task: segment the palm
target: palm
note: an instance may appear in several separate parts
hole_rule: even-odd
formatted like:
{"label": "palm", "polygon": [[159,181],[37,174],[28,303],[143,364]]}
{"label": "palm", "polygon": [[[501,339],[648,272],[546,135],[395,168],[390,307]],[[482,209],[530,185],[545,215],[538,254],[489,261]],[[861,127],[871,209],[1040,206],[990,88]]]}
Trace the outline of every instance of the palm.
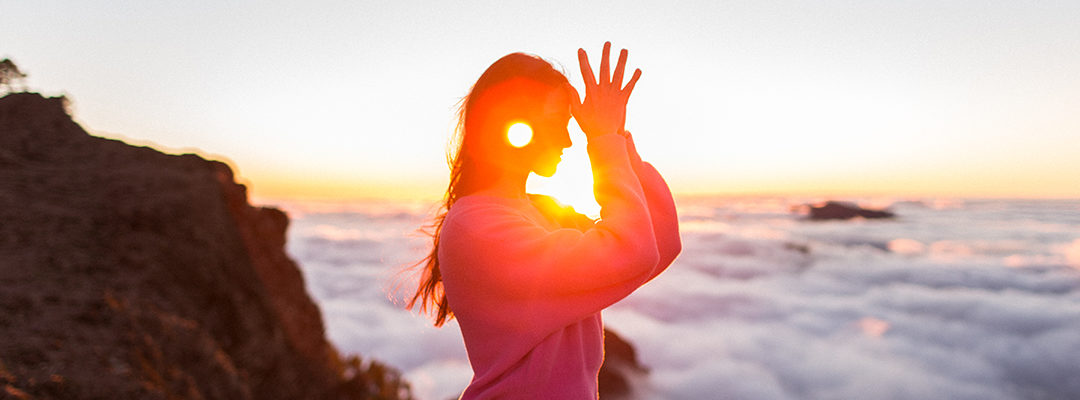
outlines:
{"label": "palm", "polygon": [[609,78],[610,42],[606,42],[603,49],[602,58],[598,77],[594,75],[586,53],[584,49],[579,49],[578,53],[580,66],[584,82],[586,93],[585,99],[579,103],[577,98],[579,94],[574,89],[575,99],[572,103],[572,113],[586,136],[590,138],[610,133],[618,133],[623,131],[626,117],[626,105],[629,97],[642,71],[637,68],[625,87],[622,85],[628,51],[623,48],[613,74]]}

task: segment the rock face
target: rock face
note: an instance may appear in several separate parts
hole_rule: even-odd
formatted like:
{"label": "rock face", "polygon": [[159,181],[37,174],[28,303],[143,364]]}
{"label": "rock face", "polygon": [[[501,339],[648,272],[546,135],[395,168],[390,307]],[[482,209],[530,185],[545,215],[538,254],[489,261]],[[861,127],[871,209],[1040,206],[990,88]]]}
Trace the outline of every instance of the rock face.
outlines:
{"label": "rock face", "polygon": [[90,136],[65,113],[64,100],[20,92],[0,99],[0,398],[126,399],[280,399],[409,398],[408,389],[395,371],[375,362],[342,359],[326,339],[320,312],[305,290],[301,272],[284,251],[287,216],[277,209],[252,207],[228,166],[193,155],[169,156],[153,149]]}
{"label": "rock face", "polygon": [[895,214],[887,210],[880,210],[866,209],[853,204],[835,201],[829,201],[822,205],[812,205],[808,206],[809,211],[808,218],[812,220],[845,220],[859,217],[867,219],[871,219],[894,218]]}
{"label": "rock face", "polygon": [[633,346],[614,332],[605,328],[604,333],[604,345],[605,359],[598,376],[598,391],[601,399],[636,399],[632,383],[646,379],[647,369],[638,362],[636,351]]}

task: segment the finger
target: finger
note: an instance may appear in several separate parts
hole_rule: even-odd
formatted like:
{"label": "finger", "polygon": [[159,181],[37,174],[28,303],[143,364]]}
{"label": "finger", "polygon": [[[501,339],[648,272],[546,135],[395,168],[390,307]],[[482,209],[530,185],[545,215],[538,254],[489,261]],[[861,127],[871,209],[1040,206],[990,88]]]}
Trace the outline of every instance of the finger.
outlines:
{"label": "finger", "polygon": [[630,80],[622,91],[624,99],[628,99],[637,82],[640,77],[642,72],[640,69],[636,69],[633,75]]}
{"label": "finger", "polygon": [[627,60],[628,52],[626,49],[621,49],[620,56],[614,71],[611,81],[614,87],[618,88],[622,87],[622,83],[626,61]]}
{"label": "finger", "polygon": [[598,80],[601,85],[605,85],[610,83],[609,66],[610,62],[610,42],[605,42],[602,53],[602,61],[600,67]]}
{"label": "finger", "polygon": [[592,70],[585,50],[579,48],[578,54],[581,73],[585,84],[586,96],[589,97],[597,85],[597,82]]}

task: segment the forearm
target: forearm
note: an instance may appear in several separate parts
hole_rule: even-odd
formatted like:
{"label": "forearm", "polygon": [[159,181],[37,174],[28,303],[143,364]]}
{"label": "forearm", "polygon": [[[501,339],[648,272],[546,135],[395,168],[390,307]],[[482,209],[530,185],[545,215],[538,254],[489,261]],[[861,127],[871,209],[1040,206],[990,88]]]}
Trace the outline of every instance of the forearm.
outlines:
{"label": "forearm", "polygon": [[657,243],[660,261],[653,275],[659,274],[674,260],[681,251],[681,240],[679,232],[677,211],[670,189],[656,168],[649,163],[643,162],[637,152],[631,135],[627,132],[627,148],[629,159],[641,185],[650,214]]}
{"label": "forearm", "polygon": [[641,252],[642,258],[655,260],[658,252],[647,199],[635,170],[630,162],[629,149],[619,135],[612,134],[590,139],[588,149],[594,175],[594,192],[600,208],[601,220],[594,228],[606,231],[626,242],[634,252]]}

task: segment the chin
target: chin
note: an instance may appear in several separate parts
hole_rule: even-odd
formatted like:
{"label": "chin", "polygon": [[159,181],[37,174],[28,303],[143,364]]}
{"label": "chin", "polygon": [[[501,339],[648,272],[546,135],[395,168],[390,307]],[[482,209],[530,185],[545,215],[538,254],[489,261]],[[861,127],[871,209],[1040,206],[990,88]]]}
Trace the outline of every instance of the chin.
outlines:
{"label": "chin", "polygon": [[556,173],[558,162],[551,163],[547,163],[540,165],[533,169],[533,172],[537,175],[544,177],[550,178]]}
{"label": "chin", "polygon": [[555,173],[556,171],[556,167],[552,167],[550,168],[545,168],[534,170],[533,172],[538,175],[543,177],[548,178],[552,177]]}

